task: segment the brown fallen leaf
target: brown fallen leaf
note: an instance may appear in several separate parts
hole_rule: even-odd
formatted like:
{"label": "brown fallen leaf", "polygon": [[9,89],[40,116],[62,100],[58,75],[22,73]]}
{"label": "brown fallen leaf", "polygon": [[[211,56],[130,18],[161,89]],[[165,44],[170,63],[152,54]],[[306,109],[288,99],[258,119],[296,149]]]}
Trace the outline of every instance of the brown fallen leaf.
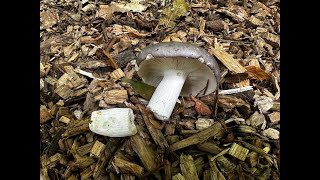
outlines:
{"label": "brown fallen leaf", "polygon": [[100,17],[106,20],[107,20],[111,18],[113,13],[113,9],[109,7],[111,6],[107,5],[101,5],[100,4],[99,9],[96,14],[96,17]]}
{"label": "brown fallen leaf", "polygon": [[55,25],[59,20],[59,18],[58,11],[59,10],[51,8],[53,9],[48,9],[47,11],[40,13],[40,23],[41,21],[40,29],[48,29]]}
{"label": "brown fallen leaf", "polygon": [[40,124],[42,124],[51,119],[52,117],[53,119],[53,117],[47,109],[44,109],[40,111]]}
{"label": "brown fallen leaf", "polygon": [[279,122],[280,120],[280,112],[276,112],[275,110],[275,112],[268,114],[268,116],[270,120],[272,123]]}
{"label": "brown fallen leaf", "polygon": [[212,112],[209,107],[209,106],[205,104],[205,103],[198,99],[193,96],[191,96],[191,98],[195,103],[195,108],[198,114],[205,115],[210,115]]}
{"label": "brown fallen leaf", "polygon": [[247,71],[249,78],[258,80],[262,81],[263,80],[270,80],[271,78],[271,76],[267,73],[261,69],[257,67],[253,66],[248,66],[244,68],[248,69],[247,70]]}

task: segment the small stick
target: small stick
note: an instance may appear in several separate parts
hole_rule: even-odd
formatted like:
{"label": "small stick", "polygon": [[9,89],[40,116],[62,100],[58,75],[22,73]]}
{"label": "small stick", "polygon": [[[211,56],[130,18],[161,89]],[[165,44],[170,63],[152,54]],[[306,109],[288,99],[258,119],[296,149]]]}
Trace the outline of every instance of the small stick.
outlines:
{"label": "small stick", "polygon": [[242,92],[251,90],[253,89],[252,86],[245,86],[247,87],[234,88],[236,89],[221,90],[220,89],[219,94],[233,94]]}
{"label": "small stick", "polygon": [[105,50],[103,50],[103,52],[109,59],[110,60],[113,67],[113,68],[118,69],[119,68],[115,61],[113,59],[111,55]]}

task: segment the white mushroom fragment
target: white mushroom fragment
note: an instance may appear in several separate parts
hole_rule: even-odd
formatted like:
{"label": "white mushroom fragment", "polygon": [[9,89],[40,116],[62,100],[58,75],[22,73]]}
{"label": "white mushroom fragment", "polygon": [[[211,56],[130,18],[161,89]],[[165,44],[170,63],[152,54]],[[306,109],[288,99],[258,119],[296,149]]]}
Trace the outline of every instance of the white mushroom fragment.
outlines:
{"label": "white mushroom fragment", "polygon": [[135,118],[132,109],[128,108],[114,108],[110,109],[102,110],[92,112],[91,117],[91,122],[89,125],[89,129],[93,132],[100,135],[111,137],[120,137],[131,136],[137,133],[137,130],[134,121]]}
{"label": "white mushroom fragment", "polygon": [[206,50],[195,45],[187,43],[173,42],[163,42],[157,44],[151,45],[143,49],[137,59],[137,63],[139,66],[138,74],[145,83],[157,87],[147,106],[154,114],[157,119],[162,120],[167,120],[169,119],[179,96],[189,96],[191,95],[200,97],[211,93],[217,89],[220,78],[220,71],[217,63],[214,57],[209,54]]}

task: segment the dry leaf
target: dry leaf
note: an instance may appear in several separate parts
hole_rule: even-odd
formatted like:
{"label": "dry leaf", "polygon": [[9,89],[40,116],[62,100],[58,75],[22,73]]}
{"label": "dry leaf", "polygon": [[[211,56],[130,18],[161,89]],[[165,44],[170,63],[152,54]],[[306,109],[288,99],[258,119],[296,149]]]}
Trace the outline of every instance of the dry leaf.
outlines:
{"label": "dry leaf", "polygon": [[250,108],[250,105],[248,104],[243,100],[234,96],[230,95],[219,95],[218,104],[218,105],[222,107],[227,111],[232,109],[236,107],[246,106],[246,107]]}
{"label": "dry leaf", "polygon": [[270,113],[268,116],[270,120],[272,123],[279,122],[280,120],[280,112],[272,112],[274,113]]}
{"label": "dry leaf", "polygon": [[143,0],[131,0],[131,2],[130,3],[126,2],[111,2],[111,7],[114,13],[115,12],[122,12],[122,13],[130,11],[134,12],[138,12],[142,13],[143,11],[147,9],[147,6],[145,6],[139,3]]}
{"label": "dry leaf", "polygon": [[40,20],[41,24],[40,29],[48,29],[50,28],[58,22],[59,20],[59,18],[58,11],[59,10],[51,8],[53,9],[49,9],[41,14],[41,16]]}
{"label": "dry leaf", "polygon": [[191,98],[195,103],[195,108],[198,114],[203,115],[210,115],[212,112],[209,107],[209,106],[205,104],[205,103],[198,99],[193,96],[191,96]]}
{"label": "dry leaf", "polygon": [[279,139],[280,133],[278,130],[271,128],[269,128],[261,132],[262,135],[267,137],[271,139]]}
{"label": "dry leaf", "polygon": [[130,35],[134,37],[145,37],[151,35],[148,33],[141,33],[137,30],[129,26],[125,26],[127,25],[123,26],[126,32],[127,31],[129,34]]}
{"label": "dry leaf", "polygon": [[190,7],[189,6],[185,1],[186,0],[173,0],[172,5],[173,6],[169,6],[162,11],[162,13],[164,16],[159,20],[160,25],[164,25],[166,27],[172,27],[176,24],[175,23],[174,21],[178,18],[185,15],[188,11]]}
{"label": "dry leaf", "polygon": [[130,46],[131,48],[131,40],[129,38],[125,37],[121,38],[119,42],[113,45],[112,47],[115,51],[116,55],[117,54],[129,48]]}
{"label": "dry leaf", "polygon": [[255,99],[254,106],[258,106],[259,109],[261,113],[265,113],[266,112],[270,109],[272,108],[273,104],[273,99],[269,97],[265,96],[263,96],[255,95],[254,98]]}
{"label": "dry leaf", "polygon": [[42,109],[40,112],[40,124],[42,124],[51,119],[52,117],[53,119],[53,117],[49,111],[48,109]]}
{"label": "dry leaf", "polygon": [[257,67],[253,66],[249,66],[245,67],[247,70],[247,72],[249,76],[249,78],[258,80],[262,81],[263,80],[270,80],[271,78],[271,76],[267,73],[261,69]]}
{"label": "dry leaf", "polygon": [[259,113],[260,112],[256,111],[246,120],[246,124],[251,126],[255,128],[260,128],[261,126],[261,129],[264,129],[263,124],[266,124],[266,121],[264,115]]}
{"label": "dry leaf", "polygon": [[108,5],[100,5],[99,9],[96,14],[96,17],[100,17],[106,20],[110,19],[111,18],[113,13],[113,9],[109,7],[111,6]]}

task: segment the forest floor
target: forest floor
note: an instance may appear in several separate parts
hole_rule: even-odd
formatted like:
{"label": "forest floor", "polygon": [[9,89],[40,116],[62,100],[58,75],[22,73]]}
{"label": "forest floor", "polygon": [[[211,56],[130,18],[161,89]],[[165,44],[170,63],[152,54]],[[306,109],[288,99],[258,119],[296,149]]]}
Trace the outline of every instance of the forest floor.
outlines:
{"label": "forest floor", "polygon": [[[80,179],[119,179],[123,180],[144,179],[182,180],[211,179],[242,179],[251,180],[280,179],[280,4],[279,0],[118,0],[104,0],[100,1],[86,0],[65,0],[61,1],[43,0],[40,3],[40,154],[40,178],[44,180],[63,179],[73,180]],[[150,91],[136,73],[136,58],[141,50],[151,44],[171,41],[186,42],[194,44],[207,50],[218,62],[222,74],[217,97],[215,92],[202,97],[192,96],[179,98],[169,121],[157,121],[147,107]],[[92,112],[112,108],[132,108],[135,117],[134,122],[138,133],[128,137],[109,137],[96,134],[90,130],[89,125]],[[229,89],[236,89],[230,93]]]}

